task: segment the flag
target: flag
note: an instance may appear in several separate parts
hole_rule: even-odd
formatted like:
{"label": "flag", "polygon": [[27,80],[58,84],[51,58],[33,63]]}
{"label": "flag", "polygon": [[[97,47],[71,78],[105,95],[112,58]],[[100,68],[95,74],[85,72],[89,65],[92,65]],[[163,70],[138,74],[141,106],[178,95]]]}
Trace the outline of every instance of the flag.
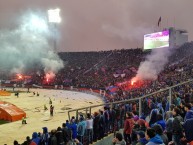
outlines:
{"label": "flag", "polygon": [[158,21],[158,28],[161,22],[161,15]]}
{"label": "flag", "polygon": [[116,78],[120,76],[120,74],[114,74],[112,75]]}

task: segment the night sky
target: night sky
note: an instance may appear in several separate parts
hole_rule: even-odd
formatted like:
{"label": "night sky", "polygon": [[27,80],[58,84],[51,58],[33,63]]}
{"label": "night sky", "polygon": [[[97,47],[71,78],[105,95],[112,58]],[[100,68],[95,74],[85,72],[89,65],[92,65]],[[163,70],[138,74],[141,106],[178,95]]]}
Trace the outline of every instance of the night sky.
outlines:
{"label": "night sky", "polygon": [[[123,0],[0,0],[0,29],[2,30],[7,29],[12,30],[19,22],[17,18],[28,10],[45,12],[51,8],[60,8],[61,10],[62,23],[57,26],[60,32],[60,41],[58,41],[58,51],[92,51],[107,50],[127,48],[143,47],[143,34],[149,33],[160,30],[167,27],[174,26],[177,28],[189,30],[189,41],[192,41],[193,37],[193,0]],[[160,15],[162,18],[161,28],[156,27]]]}

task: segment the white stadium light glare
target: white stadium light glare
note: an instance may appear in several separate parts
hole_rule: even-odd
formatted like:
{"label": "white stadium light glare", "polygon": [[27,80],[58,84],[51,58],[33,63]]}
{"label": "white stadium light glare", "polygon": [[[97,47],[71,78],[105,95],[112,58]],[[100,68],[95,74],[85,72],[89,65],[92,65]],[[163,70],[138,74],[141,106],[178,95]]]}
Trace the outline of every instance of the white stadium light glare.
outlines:
{"label": "white stadium light glare", "polygon": [[23,29],[26,28],[27,28],[33,31],[40,32],[47,32],[48,28],[47,23],[45,19],[37,15],[33,14],[31,14],[31,16],[27,19],[25,25],[24,23]]}
{"label": "white stadium light glare", "polygon": [[60,9],[56,8],[58,9],[52,9],[48,10],[48,19],[50,23],[60,23],[61,21],[60,13]]}

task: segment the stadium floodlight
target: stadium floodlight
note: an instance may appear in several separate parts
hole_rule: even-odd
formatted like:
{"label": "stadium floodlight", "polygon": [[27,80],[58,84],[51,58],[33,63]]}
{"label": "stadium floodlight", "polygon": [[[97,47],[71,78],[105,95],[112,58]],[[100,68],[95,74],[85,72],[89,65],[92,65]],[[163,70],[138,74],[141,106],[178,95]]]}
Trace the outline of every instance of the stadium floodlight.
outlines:
{"label": "stadium floodlight", "polygon": [[60,13],[60,9],[58,8],[56,9],[52,9],[48,10],[48,19],[50,23],[60,23],[61,21]]}

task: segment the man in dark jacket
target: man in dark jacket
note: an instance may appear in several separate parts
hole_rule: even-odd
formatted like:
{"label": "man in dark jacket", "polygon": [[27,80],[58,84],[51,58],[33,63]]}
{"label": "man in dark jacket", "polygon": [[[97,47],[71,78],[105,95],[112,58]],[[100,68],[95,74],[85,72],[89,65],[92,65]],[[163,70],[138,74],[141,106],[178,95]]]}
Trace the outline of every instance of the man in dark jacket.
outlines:
{"label": "man in dark jacket", "polygon": [[62,131],[65,144],[70,140],[71,140],[72,134],[72,133],[71,129],[66,126],[66,123],[63,123],[62,126]]}
{"label": "man in dark jacket", "polygon": [[105,105],[104,110],[104,123],[105,123],[104,127],[104,131],[107,136],[109,130],[109,126],[110,114],[108,109]]}
{"label": "man in dark jacket", "polygon": [[49,140],[49,145],[59,145],[57,143],[57,139],[55,135],[56,134],[56,130],[51,130],[51,134]]}
{"label": "man in dark jacket", "polygon": [[193,140],[193,124],[192,126],[193,122],[193,118],[187,120],[186,121],[183,126],[184,128],[186,138],[188,142],[192,142]]}
{"label": "man in dark jacket", "polygon": [[57,145],[64,145],[64,141],[62,129],[63,128],[59,127],[57,129],[56,135],[55,133],[57,140]]}
{"label": "man in dark jacket", "polygon": [[180,140],[183,136],[183,132],[182,134],[183,130],[182,123],[183,123],[183,119],[180,115],[180,111],[179,108],[175,107],[173,110],[173,113],[172,111],[174,118],[172,127],[173,131],[173,138],[176,145],[182,145],[180,144]]}

